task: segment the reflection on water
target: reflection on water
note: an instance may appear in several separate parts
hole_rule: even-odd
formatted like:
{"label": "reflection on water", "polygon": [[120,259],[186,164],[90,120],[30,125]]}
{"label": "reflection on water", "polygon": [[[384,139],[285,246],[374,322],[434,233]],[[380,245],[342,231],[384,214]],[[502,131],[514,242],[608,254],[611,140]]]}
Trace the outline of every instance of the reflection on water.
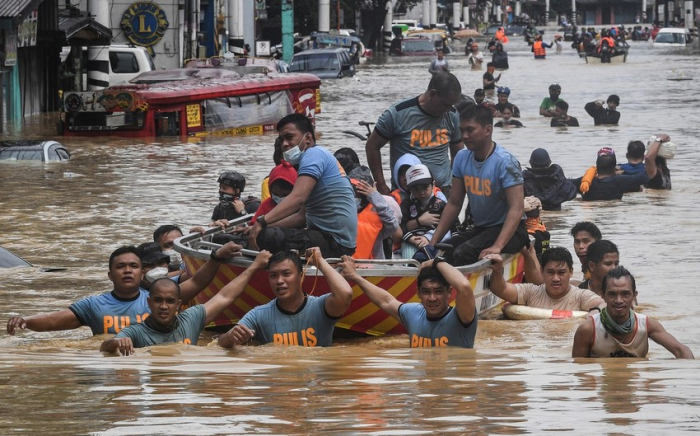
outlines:
{"label": "reflection on water", "polygon": [[[206,332],[198,347],[169,346],[140,350],[130,358],[103,357],[97,350],[102,338],[91,338],[88,329],[54,333],[24,332],[15,337],[0,334],[1,434],[317,434],[482,434],[603,433],[608,434],[695,433],[699,429],[697,393],[700,383],[697,361],[677,361],[661,347],[651,344],[650,359],[572,360],[569,355],[577,321],[502,321],[495,315],[479,324],[475,350],[409,350],[407,336],[343,341],[331,348],[318,350],[257,347],[228,351],[218,348]],[[525,164],[534,148],[545,147],[570,178],[578,176],[595,161],[595,152],[602,146],[613,146],[622,160],[627,141],[667,132],[680,149],[670,164],[674,189],[627,195],[621,202],[585,204],[577,200],[543,216],[556,245],[572,246],[568,231],[576,221],[592,220],[620,247],[622,263],[637,276],[642,311],[661,320],[666,329],[700,354],[700,334],[694,316],[699,303],[695,288],[699,263],[695,236],[698,232],[697,142],[700,132],[693,110],[700,102],[700,59],[687,50],[662,57],[646,43],[632,43],[632,53],[625,65],[587,65],[570,50],[537,63],[520,40],[509,43],[511,69],[503,73],[500,84],[512,88],[511,100],[520,107],[526,129],[497,130],[494,137]],[[258,194],[260,181],[271,170],[273,135],[191,141],[169,140],[65,139],[74,159],[67,163],[46,165],[24,162],[0,165],[1,244],[41,267],[67,267],[65,271],[44,274],[34,267],[0,271],[0,322],[15,314],[27,315],[65,308],[78,298],[108,290],[107,257],[119,245],[146,242],[157,225],[171,223],[188,226],[206,224],[218,199],[217,174],[234,168],[248,177],[246,192]],[[332,150],[349,145],[364,159],[363,143],[340,132],[347,129],[362,131],[358,120],[374,121],[391,102],[423,92],[429,80],[427,59],[377,59],[360,68],[356,79],[323,82],[323,111],[317,122],[321,143]],[[552,82],[561,83],[563,97],[583,128],[553,129],[536,111]],[[614,127],[594,127],[582,108],[585,103],[614,93],[621,96],[621,125]],[[54,113],[28,119],[22,131],[8,127],[6,137],[53,138]],[[448,57],[467,94],[481,86],[482,73],[469,71],[465,57],[458,55]],[[695,80],[679,82],[666,79],[681,75]],[[388,175],[388,147],[382,151]]]}

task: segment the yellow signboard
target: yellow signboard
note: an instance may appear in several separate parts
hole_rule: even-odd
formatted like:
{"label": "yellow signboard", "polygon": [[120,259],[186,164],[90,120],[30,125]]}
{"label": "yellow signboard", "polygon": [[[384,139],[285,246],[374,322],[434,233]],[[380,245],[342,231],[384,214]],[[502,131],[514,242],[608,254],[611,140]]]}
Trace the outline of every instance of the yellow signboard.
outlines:
{"label": "yellow signboard", "polygon": [[252,126],[236,128],[227,129],[208,132],[198,132],[193,135],[197,136],[230,136],[253,135],[260,135],[264,133],[264,126],[260,125]]}
{"label": "yellow signboard", "polygon": [[187,127],[197,127],[201,126],[201,122],[200,105],[195,103],[194,105],[187,105],[186,110],[187,108]]}

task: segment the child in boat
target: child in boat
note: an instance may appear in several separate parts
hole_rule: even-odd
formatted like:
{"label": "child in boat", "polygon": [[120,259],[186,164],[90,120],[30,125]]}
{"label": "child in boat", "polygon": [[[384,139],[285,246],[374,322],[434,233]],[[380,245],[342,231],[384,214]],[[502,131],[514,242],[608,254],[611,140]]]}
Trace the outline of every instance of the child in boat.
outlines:
{"label": "child in boat", "polygon": [[[420,261],[428,260],[428,256],[423,252],[416,251],[428,245],[444,209],[447,204],[447,199],[440,189],[435,186],[433,177],[426,165],[418,164],[409,168],[406,173],[406,185],[410,194],[401,203],[402,218],[401,227],[404,233],[401,254],[402,258],[413,258]],[[444,240],[451,238],[451,232],[455,230],[458,224],[456,220],[450,230],[445,235]]]}
{"label": "child in boat", "polygon": [[270,197],[264,200],[257,209],[250,223],[251,225],[255,223],[258,216],[268,213],[288,195],[290,194],[297,179],[297,172],[290,163],[283,161],[273,169],[269,176],[269,183]]}

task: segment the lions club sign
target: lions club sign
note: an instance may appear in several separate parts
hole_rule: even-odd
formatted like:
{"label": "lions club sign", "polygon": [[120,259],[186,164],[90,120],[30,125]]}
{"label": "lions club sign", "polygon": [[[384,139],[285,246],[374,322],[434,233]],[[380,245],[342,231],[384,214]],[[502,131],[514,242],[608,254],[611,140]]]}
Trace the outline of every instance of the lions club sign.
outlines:
{"label": "lions club sign", "polygon": [[121,26],[124,30],[127,38],[134,44],[149,47],[153,46],[163,37],[165,32],[169,25],[166,15],[159,5],[149,2],[138,2],[132,4],[125,12],[121,21]]}

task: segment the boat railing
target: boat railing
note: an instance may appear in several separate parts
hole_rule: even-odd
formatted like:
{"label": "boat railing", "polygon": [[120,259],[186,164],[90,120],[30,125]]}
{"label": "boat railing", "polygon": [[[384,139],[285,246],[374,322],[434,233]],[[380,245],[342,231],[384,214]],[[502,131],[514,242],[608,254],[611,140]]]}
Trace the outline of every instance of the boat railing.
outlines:
{"label": "boat railing", "polygon": [[[181,237],[175,240],[174,245],[175,250],[182,254],[202,259],[208,259],[213,249],[219,248],[223,245],[212,241],[214,237],[221,234],[230,233],[237,227],[247,224],[253,215],[247,215],[231,221],[225,229],[218,227],[211,227],[203,233],[192,233]],[[360,275],[365,276],[417,276],[421,263],[413,259],[354,259]],[[250,249],[241,249],[242,256],[234,257],[226,262],[243,267],[249,266],[260,251]],[[456,267],[459,271],[466,275],[487,268],[490,264],[490,260],[483,259],[473,264]],[[339,258],[325,258],[329,264],[339,263],[343,260]],[[316,274],[315,267],[309,267],[308,275]],[[505,255],[508,257],[513,255]]]}

